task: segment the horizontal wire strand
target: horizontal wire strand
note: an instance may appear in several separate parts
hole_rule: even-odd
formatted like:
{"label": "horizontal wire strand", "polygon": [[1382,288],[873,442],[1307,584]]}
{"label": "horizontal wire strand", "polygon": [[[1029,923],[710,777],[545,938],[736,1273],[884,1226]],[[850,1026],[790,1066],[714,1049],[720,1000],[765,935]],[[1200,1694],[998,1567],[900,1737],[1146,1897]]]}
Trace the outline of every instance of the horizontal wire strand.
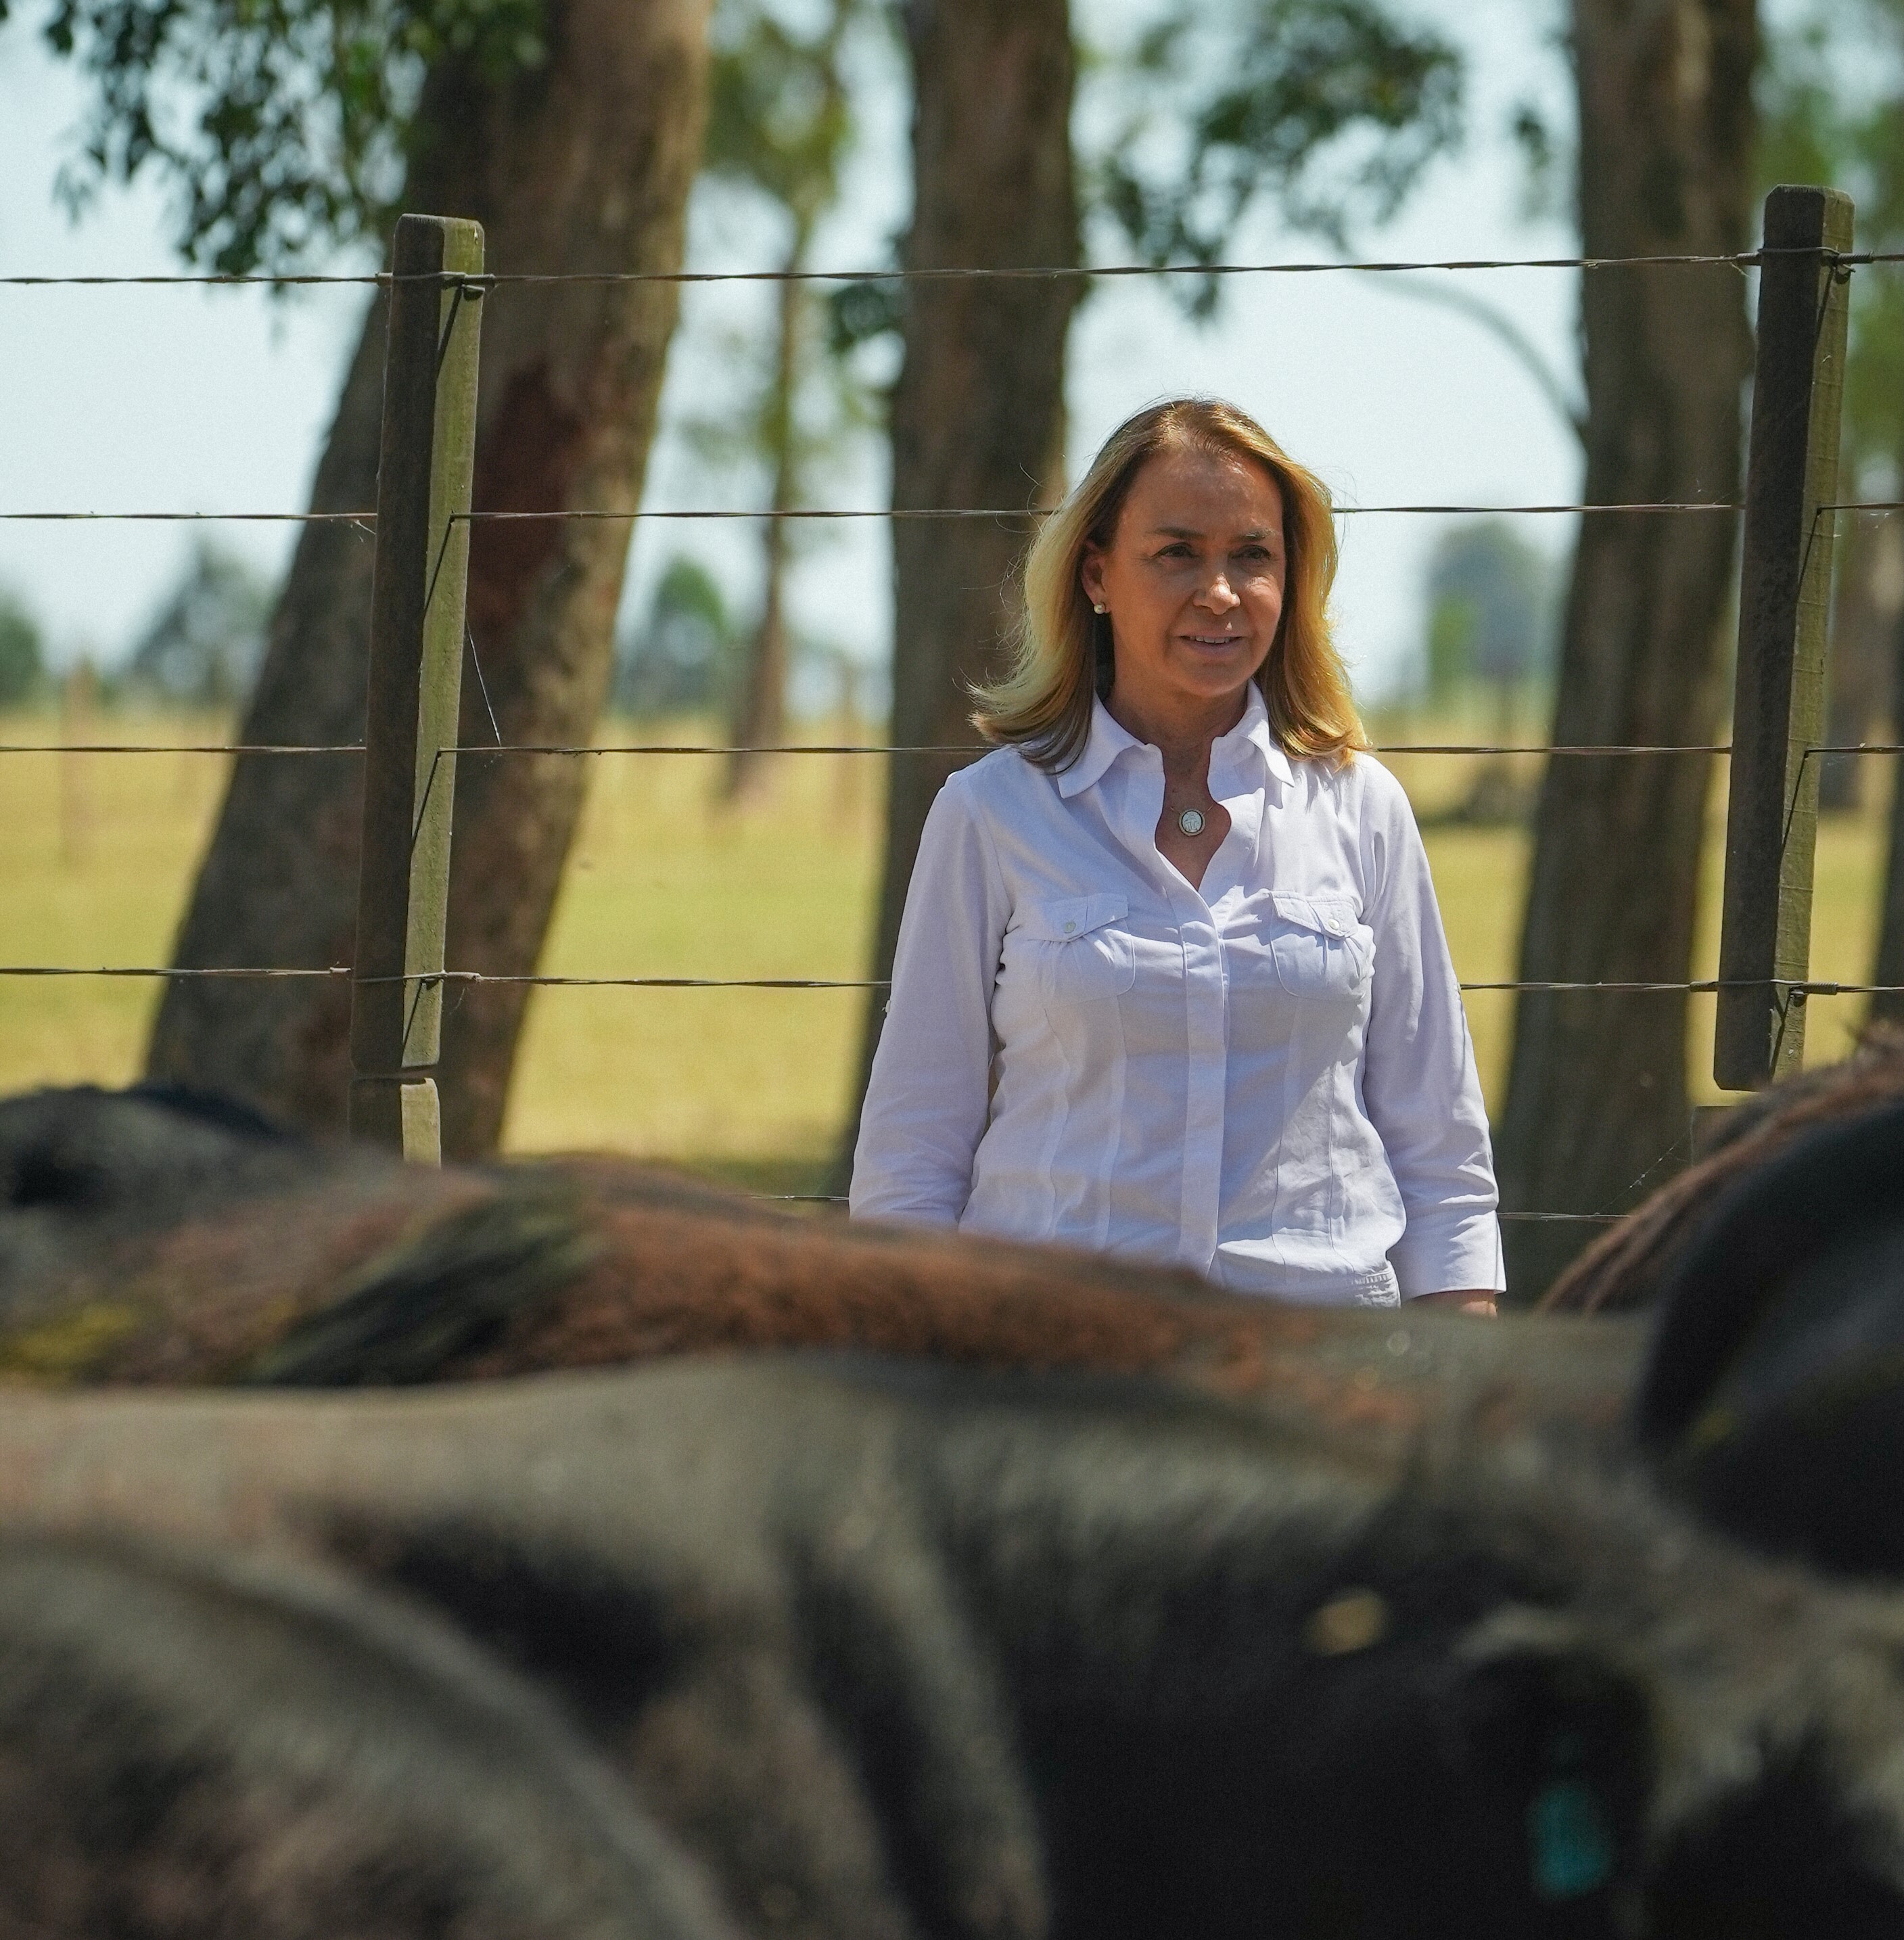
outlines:
{"label": "horizontal wire strand", "polygon": [[368,529],[376,524],[375,512],[240,512],[212,511],[18,510],[0,512],[0,523],[263,523],[312,524],[343,523]]}
{"label": "horizontal wire strand", "polygon": [[[1543,1212],[1500,1212],[1496,1215],[1500,1221],[1524,1223],[1616,1223],[1628,1216],[1615,1213]],[[820,1205],[847,1206],[851,1201],[844,1195],[811,1194],[757,1194],[745,1195],[752,1203]]]}
{"label": "horizontal wire strand", "polygon": [[1780,257],[1823,257],[1846,270],[1904,262],[1904,252],[1828,251],[1800,247],[1762,248],[1743,252],[1664,254],[1637,256],[1342,261],[1321,260],[1237,263],[973,267],[864,269],[562,272],[282,273],[52,276],[25,274],[0,275],[0,288],[259,287],[268,288],[389,286],[398,282],[455,283],[483,289],[573,285],[769,283],[858,283],[1109,279],[1152,277],[1492,272],[1509,270],[1595,270],[1656,267],[1726,267],[1744,271]]}
{"label": "horizontal wire strand", "polygon": [[[587,745],[480,743],[444,747],[440,756],[536,756],[584,758],[614,756],[902,756],[981,755],[993,750],[982,744],[789,743],[742,745],[651,743]],[[1692,755],[1729,756],[1732,744],[1592,744],[1393,743],[1372,744],[1366,752],[1381,756],[1506,756],[1585,758]],[[0,755],[280,756],[362,755],[363,744],[142,743],[0,743]],[[1904,754],[1904,743],[1820,744],[1802,750],[1805,757]]]}
{"label": "horizontal wire strand", "polygon": [[[454,514],[451,523],[490,523],[528,522],[674,522],[1025,520],[1045,518],[1054,508],[1021,507],[975,508],[853,508],[566,509],[510,511],[475,511]],[[1739,514],[1745,508],[1739,502],[1668,501],[1604,503],[1398,503],[1335,505],[1333,516],[1577,516],[1618,514]],[[0,523],[262,523],[349,525],[368,529],[377,523],[375,511],[239,512],[236,511],[26,509],[0,511]],[[1830,502],[1819,505],[1817,512],[1887,513],[1904,511],[1904,500]]]}
{"label": "horizontal wire strand", "polygon": [[[984,508],[825,508],[569,509],[458,513],[452,516],[452,523],[792,521],[795,522],[1020,520],[1042,519],[1054,508],[1021,507]],[[1585,503],[1491,504],[1434,503],[1344,505],[1332,507],[1333,516],[1555,516],[1628,514],[1739,514],[1744,506],[1734,502],[1680,501]],[[29,509],[0,511],[0,523],[257,523],[349,525],[369,531],[377,522],[374,511],[256,512]],[[1878,511],[1904,509],[1904,505],[1882,502],[1820,506],[1819,511]]]}
{"label": "horizontal wire strand", "polygon": [[[1496,1216],[1503,1222],[1615,1224],[1628,1216],[1623,1214],[1561,1212],[1500,1212]],[[753,1203],[822,1205],[846,1207],[851,1202],[843,1195],[810,1194],[760,1194],[746,1195]]]}
{"label": "horizontal wire strand", "polygon": [[[1044,518],[1054,508],[1023,507],[977,508],[649,508],[473,511],[453,514],[452,523],[705,521],[780,520],[807,521],[1009,520]],[[1745,509],[1739,502],[1671,501],[1602,503],[1400,503],[1334,505],[1333,516],[1564,516],[1625,514],[1740,514]],[[0,523],[343,523],[368,529],[377,522],[375,511],[262,512],[29,509],[0,511]],[[1817,512],[1886,513],[1904,511],[1904,501],[1834,502],[1818,505]]]}
{"label": "horizontal wire strand", "polygon": [[185,980],[349,979],[352,973],[349,965],[336,965],[322,968],[296,968],[279,967],[234,967],[0,965],[0,978],[84,978]]}
{"label": "horizontal wire strand", "polygon": [[[189,980],[346,979],[367,986],[426,984],[567,988],[723,989],[876,990],[890,988],[889,980],[508,975],[452,969],[355,978],[350,965],[301,968],[277,967],[76,966],[0,965],[0,978],[93,978]],[[1773,990],[1794,997],[1904,994],[1904,985],[1772,978],[1652,981],[1533,980],[1467,981],[1457,986],[1463,993],[1708,994],[1729,990]]]}
{"label": "horizontal wire strand", "polygon": [[344,744],[94,743],[0,743],[0,755],[177,755],[290,756],[361,755],[365,752],[362,743]]}
{"label": "horizontal wire strand", "polygon": [[[746,508],[704,510],[568,510],[471,512],[453,515],[455,519],[473,524],[518,522],[676,520],[934,520],[1040,519],[1050,516],[1054,507],[975,508]],[[1339,505],[1331,507],[1333,516],[1533,516],[1629,513],[1740,513],[1744,507],[1734,502],[1678,501],[1599,504],[1548,503],[1516,505],[1444,503]],[[1831,506],[1823,510],[1889,509],[1875,506]]]}
{"label": "horizontal wire strand", "polygon": [[[1617,1213],[1498,1212],[1496,1216],[1503,1222],[1615,1224],[1629,1216]],[[851,1202],[845,1195],[789,1193],[786,1194],[752,1194],[744,1195],[751,1203],[847,1206]]]}

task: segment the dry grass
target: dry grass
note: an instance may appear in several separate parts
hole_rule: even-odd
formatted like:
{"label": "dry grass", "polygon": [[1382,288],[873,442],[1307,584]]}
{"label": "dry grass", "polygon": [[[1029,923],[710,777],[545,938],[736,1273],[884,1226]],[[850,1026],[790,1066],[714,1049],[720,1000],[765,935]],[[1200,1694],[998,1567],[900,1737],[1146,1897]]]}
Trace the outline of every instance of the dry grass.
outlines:
{"label": "dry grass", "polygon": [[[863,975],[877,872],[877,816],[884,780],[877,758],[785,759],[766,806],[728,814],[714,807],[715,762],[685,756],[603,758],[596,766],[582,835],[559,904],[544,968],[553,974],[854,978]],[[864,993],[610,990],[542,990],[534,998],[506,1135],[513,1149],[600,1146],[667,1157],[770,1190],[811,1190],[836,1135],[852,1073]],[[8,864],[0,907],[0,959],[9,964],[162,964],[223,779],[215,758],[163,755],[140,757],[0,756],[0,824]],[[0,1091],[49,1083],[123,1083],[135,1075],[157,985],[115,981],[0,978]],[[1428,842],[1457,965],[1470,981],[1512,978],[1527,847],[1519,831],[1435,828]],[[1821,979],[1857,981],[1869,977],[1882,850],[1882,819],[1876,809],[1826,824],[1819,849],[1812,970]],[[1477,993],[1469,1005],[1484,1081],[1498,1109],[1508,1057],[1511,998]],[[1425,811],[1444,805],[1466,784],[1459,760],[1418,758],[1396,764]],[[1862,1009],[1857,1000],[1820,1000],[1812,1005],[1811,1061],[1841,1056]],[[223,723],[114,718],[105,739],[150,741],[218,737]],[[1716,820],[1701,904],[1696,976],[1714,972],[1719,852]],[[1695,998],[1690,1072],[1698,1095],[1710,1098],[1710,999]],[[47,719],[0,719],[0,740],[56,739]],[[1443,738],[1417,721],[1408,739]]]}

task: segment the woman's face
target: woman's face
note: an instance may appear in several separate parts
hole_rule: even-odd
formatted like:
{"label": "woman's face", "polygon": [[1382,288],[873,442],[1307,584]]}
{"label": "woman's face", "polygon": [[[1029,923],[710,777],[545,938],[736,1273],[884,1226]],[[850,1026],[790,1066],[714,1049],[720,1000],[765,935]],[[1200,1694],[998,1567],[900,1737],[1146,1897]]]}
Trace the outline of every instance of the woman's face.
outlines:
{"label": "woman's face", "polygon": [[1242,692],[1268,657],[1281,621],[1286,563],[1282,493],[1265,468],[1246,459],[1192,448],[1166,450],[1147,462],[1133,483],[1109,546],[1088,548],[1081,575],[1088,597],[1108,610],[1113,631],[1115,697],[1145,715],[1204,708]]}

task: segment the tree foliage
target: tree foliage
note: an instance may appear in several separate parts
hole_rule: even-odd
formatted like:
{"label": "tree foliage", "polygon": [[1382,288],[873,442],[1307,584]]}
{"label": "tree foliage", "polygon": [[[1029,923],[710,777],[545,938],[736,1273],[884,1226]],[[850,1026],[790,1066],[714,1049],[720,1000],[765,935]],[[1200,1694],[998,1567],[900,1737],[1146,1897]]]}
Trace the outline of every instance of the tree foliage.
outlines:
{"label": "tree foliage", "polygon": [[15,595],[0,587],[0,707],[17,706],[35,698],[44,684],[46,673],[41,630],[33,614]]}
{"label": "tree foliage", "polygon": [[795,223],[810,226],[838,197],[841,166],[853,138],[853,116],[841,60],[842,43],[865,8],[863,0],[828,0],[809,33],[758,0],[722,0],[712,23],[709,117],[704,154],[706,168],[719,178],[753,188],[786,211]]}
{"label": "tree foliage", "polygon": [[164,599],[135,645],[125,669],[126,685],[166,703],[204,706],[230,706],[248,694],[263,655],[275,588],[246,560],[210,543],[200,544],[172,593]]}
{"label": "tree foliage", "polygon": [[[1219,261],[1252,208],[1271,200],[1281,221],[1346,249],[1355,230],[1392,218],[1430,160],[1458,146],[1464,131],[1464,62],[1457,47],[1437,33],[1400,19],[1384,0],[1164,0],[1163,11],[1127,48],[1094,52],[1087,65],[1100,108],[1095,135],[1080,143],[1080,190],[1087,223],[1106,227],[1146,264],[1207,265]],[[899,327],[905,294],[896,282],[868,282],[842,286],[831,299],[833,343],[842,351]],[[1201,316],[1214,311],[1220,291],[1216,279],[1173,279],[1173,291]]]}
{"label": "tree foliage", "polygon": [[[1848,190],[1856,200],[1858,247],[1882,252],[1904,249],[1904,0],[1814,0],[1811,11],[1775,42],[1762,92],[1761,175],[1765,187],[1780,182],[1830,182]],[[1857,271],[1853,294],[1845,416],[1848,459],[1859,469],[1875,463],[1904,469],[1904,283],[1895,267],[1874,266]]]}
{"label": "tree foliage", "polygon": [[1556,616],[1553,571],[1550,560],[1505,520],[1492,518],[1461,523],[1444,532],[1430,552],[1428,569],[1427,689],[1432,701],[1446,704],[1477,679],[1497,688],[1514,686],[1552,666]]}
{"label": "tree foliage", "polygon": [[1112,76],[1124,107],[1088,178],[1091,195],[1146,262],[1210,263],[1219,258],[1240,222],[1259,197],[1274,197],[1283,220],[1345,247],[1352,227],[1392,216],[1428,160],[1456,145],[1461,134],[1463,69],[1459,52],[1438,34],[1399,20],[1381,0],[1234,0],[1224,6],[1179,2]]}
{"label": "tree foliage", "polygon": [[185,259],[222,274],[292,273],[340,244],[380,237],[395,212],[408,157],[426,133],[419,120],[424,77],[433,66],[453,57],[492,81],[543,60],[542,0],[55,0],[44,32],[52,50],[71,61],[93,85],[92,102],[59,184],[69,206],[81,208],[104,186],[154,174],[174,195],[177,243]]}
{"label": "tree foliage", "polygon": [[618,642],[615,699],[618,706],[636,715],[658,715],[720,706],[728,700],[738,645],[736,629],[719,584],[703,563],[684,554],[674,557],[655,585],[645,619]]}
{"label": "tree foliage", "polygon": [[[790,273],[806,270],[818,225],[840,199],[842,170],[856,136],[855,103],[847,71],[847,42],[874,11],[870,0],[826,0],[793,20],[771,0],[720,0],[712,20],[709,119],[703,150],[703,169],[712,182],[764,203],[786,231],[780,267]],[[770,473],[789,460],[796,471],[835,451],[847,436],[868,422],[866,404],[841,356],[815,357],[822,342],[808,326],[807,291],[782,291],[778,328],[758,351],[736,346],[736,369],[754,367],[752,381],[735,386],[718,411],[693,418],[682,429],[700,456],[716,463],[762,463]],[[841,343],[831,332],[827,344],[843,352],[856,337]]]}

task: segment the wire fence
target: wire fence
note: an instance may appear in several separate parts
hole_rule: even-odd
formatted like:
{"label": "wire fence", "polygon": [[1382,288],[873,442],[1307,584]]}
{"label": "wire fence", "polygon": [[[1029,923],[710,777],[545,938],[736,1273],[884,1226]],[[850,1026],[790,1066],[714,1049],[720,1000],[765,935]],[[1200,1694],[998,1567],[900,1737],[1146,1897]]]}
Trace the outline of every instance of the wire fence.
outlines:
{"label": "wire fence", "polygon": [[512,286],[728,284],[805,282],[825,284],[1118,279],[1130,278],[1491,272],[1513,270],[1576,271],[1710,267],[1750,270],[1781,258],[1824,258],[1840,272],[1904,261],[1904,252],[1763,248],[1739,252],[1658,254],[1622,257],[1555,257],[1283,261],[1095,265],[884,267],[840,269],[462,273],[445,270],[410,275],[389,272],[225,274],[213,273],[121,276],[0,276],[0,288],[388,287],[401,282],[459,284],[481,291]]}
{"label": "wire fence", "polygon": [[[1904,252],[1759,249],[1729,254],[1251,262],[954,268],[395,275],[0,276],[0,288],[23,289],[254,286],[275,289],[334,286],[392,288],[404,282],[455,283],[475,295],[548,285],[929,283],[1524,271],[1599,272],[1724,267],[1744,274],[1784,256],[1823,257],[1841,282],[1859,268],[1904,263]],[[0,964],[0,978],[332,981],[468,988],[494,986],[571,990],[879,991],[889,987],[879,979],[703,976],[505,975],[454,968],[395,977],[355,976],[352,965],[193,967],[158,965]],[[542,523],[948,521],[1036,522],[1047,507],[597,508],[474,511],[452,516],[470,525]],[[984,752],[978,745],[801,742],[751,746],[712,743],[504,743],[499,731],[495,743],[442,748],[435,757],[548,758],[593,761],[618,757],[963,758]],[[1338,517],[1741,516],[1743,502],[1692,499],[1608,503],[1343,503],[1332,508]],[[283,511],[22,508],[0,511],[0,523],[233,523],[341,526],[375,539],[375,510]],[[364,745],[198,741],[162,742],[60,741],[0,743],[0,755],[195,756],[227,759],[362,758]],[[1732,756],[1731,743],[1563,744],[1498,740],[1378,743],[1372,751],[1384,755],[1561,759]],[[1463,993],[1692,996],[1764,987],[1762,978],[1652,981],[1510,979],[1463,981]],[[1807,979],[1773,980],[1782,1002],[1904,994],[1904,985]],[[1806,746],[1800,758],[1899,755],[1904,743],[1860,742]],[[1904,500],[1848,500],[1817,506],[1813,531],[1826,516],[1904,512]],[[1528,1223],[1607,1224],[1620,1212],[1524,1212],[1502,1216]],[[831,1194],[757,1194],[786,1203],[841,1204]]]}

